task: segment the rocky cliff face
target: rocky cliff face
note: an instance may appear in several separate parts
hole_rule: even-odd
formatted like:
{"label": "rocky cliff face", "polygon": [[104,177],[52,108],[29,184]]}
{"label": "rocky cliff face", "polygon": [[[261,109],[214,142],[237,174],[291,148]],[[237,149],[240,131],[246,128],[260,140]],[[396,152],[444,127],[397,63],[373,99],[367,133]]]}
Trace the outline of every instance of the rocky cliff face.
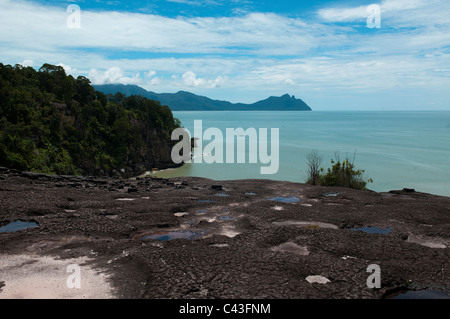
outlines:
{"label": "rocky cliff face", "polygon": [[135,149],[133,159],[130,159],[126,166],[119,171],[114,170],[108,175],[115,176],[119,176],[126,178],[141,175],[147,171],[150,171],[154,169],[160,169],[176,167],[180,166],[180,164],[175,164],[171,158],[171,150],[173,145],[172,141],[167,139],[163,134],[155,129],[142,132],[142,137],[144,141],[139,149]]}

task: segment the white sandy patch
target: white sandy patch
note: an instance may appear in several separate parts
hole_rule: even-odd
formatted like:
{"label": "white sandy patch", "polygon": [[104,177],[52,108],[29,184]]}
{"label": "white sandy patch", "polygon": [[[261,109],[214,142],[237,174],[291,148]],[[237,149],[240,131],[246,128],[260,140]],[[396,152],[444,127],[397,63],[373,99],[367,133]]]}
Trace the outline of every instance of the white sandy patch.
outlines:
{"label": "white sandy patch", "polygon": [[232,238],[242,233],[237,231],[233,228],[235,227],[229,226],[228,225],[223,227],[222,228],[218,233],[219,235],[223,235]]}
{"label": "white sandy patch", "polygon": [[282,206],[274,206],[270,208],[277,211],[285,210],[284,209]]}
{"label": "white sandy patch", "polygon": [[189,214],[186,212],[177,212],[179,213],[175,213],[173,214],[177,217],[182,217]]}
{"label": "white sandy patch", "polygon": [[310,283],[326,284],[330,282],[331,281],[327,278],[322,276],[316,275],[312,275],[314,276],[309,276],[305,279]]}
{"label": "white sandy patch", "polygon": [[[0,290],[0,299],[106,299],[115,298],[113,294],[113,290],[107,280],[107,275],[85,263],[91,259],[87,257],[67,259],[55,259],[49,256],[29,255],[25,254],[15,255],[2,254],[0,257],[0,280],[4,285]],[[77,265],[79,270],[79,277],[80,289],[72,285],[78,281],[72,279],[76,273],[69,265]]]}
{"label": "white sandy patch", "polygon": [[275,247],[271,248],[272,251],[276,251],[280,252],[291,253],[303,256],[307,256],[310,253],[306,246],[300,246],[292,242],[287,242]]}
{"label": "white sandy patch", "polygon": [[339,227],[333,224],[320,222],[314,221],[308,221],[288,220],[284,220],[286,221],[273,222],[273,224],[281,226],[290,226],[305,227],[309,227],[313,228],[315,227],[319,228],[338,229]]}
{"label": "white sandy patch", "polygon": [[411,234],[408,237],[407,242],[409,242],[421,245],[426,247],[433,248],[442,249],[447,248],[445,240],[438,238],[434,238],[423,236],[418,236]]}
{"label": "white sandy patch", "polygon": [[344,260],[351,259],[357,259],[357,257],[349,256],[344,256],[340,258]]}

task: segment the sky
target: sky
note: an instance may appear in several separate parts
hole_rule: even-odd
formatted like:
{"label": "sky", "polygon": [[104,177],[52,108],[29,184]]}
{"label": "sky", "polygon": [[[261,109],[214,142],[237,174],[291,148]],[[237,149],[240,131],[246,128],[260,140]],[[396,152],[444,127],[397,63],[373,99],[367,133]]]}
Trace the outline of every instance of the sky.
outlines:
{"label": "sky", "polygon": [[21,64],[38,69],[45,63],[63,66],[68,74],[87,76],[93,84],[107,84],[111,83],[134,84],[156,93],[170,93],[182,90],[220,100],[248,103],[287,93],[303,100],[314,110],[390,110],[394,111],[437,110],[450,110],[450,0],[372,0],[366,1],[344,0],[308,1],[228,0],[177,0],[131,1],[107,0],[83,1],[0,0],[0,62],[4,64]]}

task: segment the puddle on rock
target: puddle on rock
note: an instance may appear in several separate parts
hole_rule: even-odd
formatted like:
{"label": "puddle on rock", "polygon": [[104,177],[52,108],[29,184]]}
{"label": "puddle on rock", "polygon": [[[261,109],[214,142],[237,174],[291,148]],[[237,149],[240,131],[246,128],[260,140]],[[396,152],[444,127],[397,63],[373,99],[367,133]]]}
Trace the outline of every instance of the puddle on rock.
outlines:
{"label": "puddle on rock", "polygon": [[223,216],[219,217],[219,219],[224,220],[232,220],[233,218],[234,217],[226,216]]}
{"label": "puddle on rock", "polygon": [[205,235],[207,233],[202,231],[196,232],[189,230],[172,230],[174,231],[155,232],[157,233],[143,234],[138,236],[137,239],[142,240],[154,239],[162,241],[166,241],[178,239],[187,239],[191,240],[199,238]]}
{"label": "puddle on rock", "polygon": [[386,299],[450,299],[450,292],[446,292],[438,290],[433,289],[417,290],[406,290],[406,289],[391,294],[386,297]]}
{"label": "puddle on rock", "polygon": [[13,222],[11,222],[1,227],[0,228],[0,233],[13,232],[19,231],[31,228],[37,227],[40,225],[36,222],[32,221],[27,221],[17,220]]}
{"label": "puddle on rock", "polygon": [[210,200],[199,200],[201,199],[197,200],[198,202],[203,203],[214,203],[214,201]]}
{"label": "puddle on rock", "polygon": [[337,192],[334,192],[336,193],[325,193],[324,196],[329,197],[336,197],[341,193]]}
{"label": "puddle on rock", "polygon": [[391,228],[383,229],[377,228],[379,227],[365,226],[367,227],[356,228],[352,228],[349,230],[356,231],[362,231],[369,234],[388,234],[392,232]]}
{"label": "puddle on rock", "polygon": [[198,209],[197,214],[201,214],[199,215],[204,214],[209,213],[207,212],[209,211],[205,209],[203,210],[199,210]]}
{"label": "puddle on rock", "polygon": [[245,195],[255,196],[256,194],[257,193],[251,192],[246,192]]}
{"label": "puddle on rock", "polygon": [[285,197],[279,196],[277,197],[273,197],[268,199],[268,200],[280,202],[285,203],[293,203],[300,202],[300,198],[299,198],[295,196],[289,196]]}
{"label": "puddle on rock", "polygon": [[216,194],[215,195],[215,196],[222,197],[227,197],[231,195],[224,193],[218,193]]}

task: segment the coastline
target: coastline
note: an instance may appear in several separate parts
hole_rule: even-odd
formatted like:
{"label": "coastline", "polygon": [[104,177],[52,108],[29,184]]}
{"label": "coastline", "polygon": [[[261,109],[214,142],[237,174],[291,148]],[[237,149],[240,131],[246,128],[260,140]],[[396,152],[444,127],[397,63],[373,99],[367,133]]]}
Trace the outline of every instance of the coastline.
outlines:
{"label": "coastline", "polygon": [[[343,155],[356,153],[356,168],[365,170],[365,175],[375,181],[367,186],[377,192],[388,191],[392,189],[413,188],[418,191],[445,196],[450,196],[449,172],[447,168],[447,160],[450,155],[448,148],[442,147],[449,143],[448,129],[450,112],[438,111],[409,112],[392,111],[388,112],[378,111],[315,111],[313,112],[268,112],[264,113],[222,112],[219,117],[216,113],[186,112],[174,112],[174,116],[178,118],[191,133],[194,129],[194,121],[201,118],[204,128],[215,127],[225,133],[227,128],[267,128],[280,127],[279,172],[270,179],[305,182],[307,168],[306,157],[311,150],[316,149],[324,156],[324,166],[331,166],[329,161],[338,150]],[[239,164],[229,165],[223,164],[205,165],[194,163],[188,169],[181,168],[182,176],[198,176],[220,180],[227,180],[247,178],[267,178],[258,174],[258,165],[247,165]],[[204,148],[210,141],[202,143]]]}

